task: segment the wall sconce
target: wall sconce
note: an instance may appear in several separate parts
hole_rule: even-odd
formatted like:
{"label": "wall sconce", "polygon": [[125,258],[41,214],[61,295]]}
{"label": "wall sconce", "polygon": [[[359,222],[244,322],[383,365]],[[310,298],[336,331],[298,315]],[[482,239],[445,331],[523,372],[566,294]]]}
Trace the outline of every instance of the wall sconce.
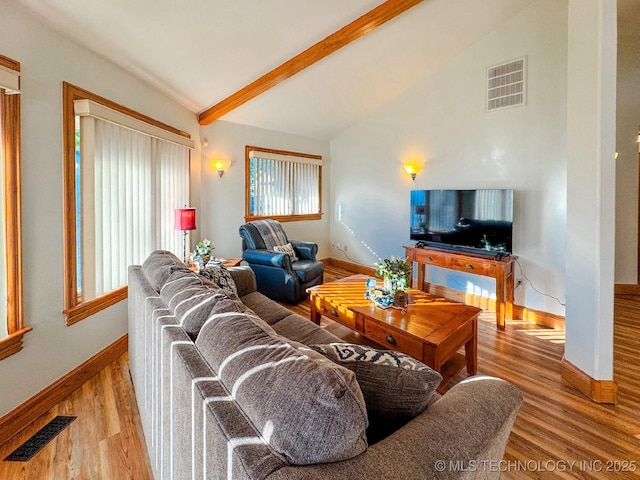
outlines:
{"label": "wall sconce", "polygon": [[415,181],[415,178],[417,174],[421,172],[422,168],[422,165],[414,161],[408,161],[404,163],[404,168],[406,172],[410,175],[413,181]]}
{"label": "wall sconce", "polygon": [[640,143],[640,128],[639,126],[638,132],[637,143]]}
{"label": "wall sconce", "polygon": [[230,166],[230,162],[227,162],[221,159],[213,159],[215,160],[211,160],[211,167],[218,172],[218,176],[221,178],[224,174],[225,170]]}

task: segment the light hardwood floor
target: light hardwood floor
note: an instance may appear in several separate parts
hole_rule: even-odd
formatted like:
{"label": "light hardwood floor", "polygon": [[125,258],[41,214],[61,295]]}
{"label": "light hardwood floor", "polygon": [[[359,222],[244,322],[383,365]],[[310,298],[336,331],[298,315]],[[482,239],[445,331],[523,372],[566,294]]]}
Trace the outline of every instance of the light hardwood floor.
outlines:
{"label": "light hardwood floor", "polygon": [[[479,325],[478,374],[498,376],[515,384],[523,391],[525,399],[509,440],[503,463],[485,467],[501,469],[501,479],[609,479],[640,479],[640,297],[620,296],[615,301],[615,363],[614,376],[619,385],[617,406],[593,404],[561,379],[560,361],[563,353],[563,332],[524,322],[509,322],[505,331],[495,330],[495,314],[489,312],[481,314]],[[77,415],[78,419],[29,462],[0,462],[0,479],[52,480],[67,479],[150,479],[148,464],[137,420],[137,413],[125,355],[89,381],[23,433],[0,448],[1,460],[56,415]],[[323,317],[322,325],[347,341],[366,342],[362,337]],[[347,271],[327,266],[326,282],[347,275]],[[291,310],[309,316],[309,304],[306,300]],[[467,377],[464,370],[454,380],[453,385]]]}
{"label": "light hardwood floor", "polygon": [[133,387],[129,375],[127,354],[118,359],[90,380],[12,440],[0,447],[0,460],[4,458],[57,415],[77,416],[76,420],[28,462],[0,462],[0,480],[51,480],[113,480],[130,479],[143,480],[152,479],[145,448],[143,444],[137,408],[134,397]]}

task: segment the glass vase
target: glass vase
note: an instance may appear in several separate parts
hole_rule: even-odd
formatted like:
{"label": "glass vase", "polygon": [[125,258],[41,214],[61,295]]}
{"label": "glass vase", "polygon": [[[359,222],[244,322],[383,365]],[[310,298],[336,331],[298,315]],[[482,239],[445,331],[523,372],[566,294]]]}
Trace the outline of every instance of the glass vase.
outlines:
{"label": "glass vase", "polygon": [[398,290],[406,291],[407,286],[407,282],[406,278],[390,277],[384,276],[384,290],[388,292],[393,297]]}

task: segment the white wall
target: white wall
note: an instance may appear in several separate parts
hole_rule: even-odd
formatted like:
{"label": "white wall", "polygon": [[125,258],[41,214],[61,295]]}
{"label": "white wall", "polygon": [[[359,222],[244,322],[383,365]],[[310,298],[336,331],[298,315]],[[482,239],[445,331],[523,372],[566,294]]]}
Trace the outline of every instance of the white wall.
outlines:
{"label": "white wall", "polygon": [[[216,244],[214,255],[220,257],[241,257],[241,239],[238,232],[239,227],[244,224],[245,204],[245,145],[320,155],[323,157],[323,219],[316,221],[290,222],[283,223],[289,239],[314,241],[319,245],[318,259],[330,257],[329,244],[329,177],[332,163],[330,159],[328,142],[222,121],[218,121],[201,128],[201,136],[208,139],[208,146],[203,147],[201,195],[200,236],[208,238]],[[218,158],[231,162],[231,166],[220,179],[217,172],[210,167],[210,159]],[[193,237],[192,243],[200,239]]]}
{"label": "white wall", "polygon": [[623,284],[636,284],[638,279],[638,147],[637,138],[640,121],[640,39],[637,26],[640,25],[640,5],[635,5],[631,8],[627,7],[618,17],[617,92],[617,129],[616,148],[619,154],[616,164],[616,233],[615,282]]}
{"label": "white wall", "polygon": [[[467,49],[413,89],[332,141],[331,193],[334,210],[331,220],[331,241],[347,244],[349,259],[369,265],[381,258],[403,254],[402,246],[409,243],[409,190],[416,189],[514,188],[515,192],[514,233],[514,252],[523,271],[537,289],[564,302],[566,170],[567,3],[555,0],[540,0]],[[528,59],[528,99],[527,106],[485,113],[486,68],[526,55]],[[564,315],[564,307],[555,299],[538,293],[526,283],[516,291],[516,303],[539,310]],[[494,288],[492,280],[446,272],[435,272],[453,288],[465,289],[468,281],[490,290]],[[425,167],[413,183],[403,170],[402,162],[413,156],[425,160]],[[334,249],[332,256],[344,259],[344,255]],[[340,220],[335,212],[339,206],[343,214]],[[517,279],[523,276],[517,266]]]}
{"label": "white wall", "polygon": [[66,326],[62,312],[64,305],[63,281],[62,182],[62,81],[69,82],[188,132],[197,140],[198,127],[195,115],[113,64],[53,32],[11,2],[0,1],[0,53],[21,62],[22,71],[22,177],[25,323],[34,329],[26,335],[22,351],[0,362],[0,417],[58,379],[119,338],[127,332],[126,302],[122,302],[71,327]]}

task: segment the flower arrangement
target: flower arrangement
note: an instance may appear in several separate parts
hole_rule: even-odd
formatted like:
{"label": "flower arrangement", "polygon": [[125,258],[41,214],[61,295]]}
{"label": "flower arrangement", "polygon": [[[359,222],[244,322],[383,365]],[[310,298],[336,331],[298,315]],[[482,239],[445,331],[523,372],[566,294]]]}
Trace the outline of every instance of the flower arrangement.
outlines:
{"label": "flower arrangement", "polygon": [[215,247],[215,244],[209,240],[205,238],[197,243],[195,249],[191,253],[189,257],[192,261],[193,260],[201,259],[205,266],[211,256],[212,251]]}
{"label": "flower arrangement", "polygon": [[412,276],[412,263],[407,260],[406,257],[398,258],[392,256],[391,259],[385,259],[381,262],[376,262],[376,275],[382,277],[385,283],[383,288],[393,294],[398,290],[406,290],[410,285],[410,280]]}

